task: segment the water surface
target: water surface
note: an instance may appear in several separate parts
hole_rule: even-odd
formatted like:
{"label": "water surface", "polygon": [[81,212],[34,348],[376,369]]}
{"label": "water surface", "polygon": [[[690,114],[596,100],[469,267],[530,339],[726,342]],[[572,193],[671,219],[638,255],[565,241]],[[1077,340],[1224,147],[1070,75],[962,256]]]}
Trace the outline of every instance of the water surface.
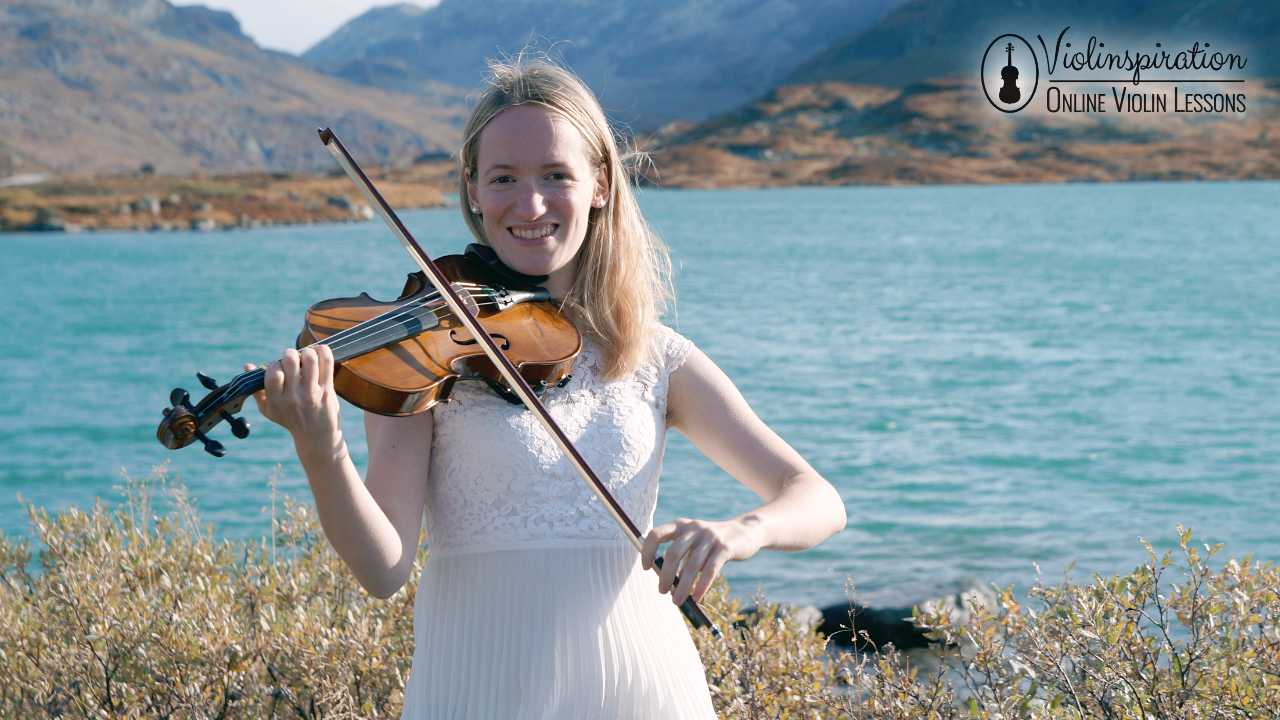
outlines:
{"label": "water surface", "polygon": [[[846,532],[803,554],[766,552],[727,571],[737,593],[760,587],[773,599],[819,603],[840,600],[847,576],[869,602],[908,601],[967,578],[1026,586],[1037,562],[1052,577],[1074,559],[1078,574],[1127,571],[1142,560],[1139,536],[1167,548],[1179,522],[1236,554],[1279,556],[1280,478],[1280,254],[1276,241],[1278,183],[1190,183],[1000,187],[850,188],[644,192],[641,205],[674,252],[680,300],[668,321],[720,363],[762,417],[841,490],[850,520]],[[0,355],[0,530],[15,536],[30,532],[17,496],[52,509],[118,501],[121,472],[142,476],[166,461],[189,488],[203,517],[226,537],[259,537],[268,528],[269,478],[279,463],[282,491],[310,500],[287,434],[247,409],[255,436],[240,442],[218,428],[230,454],[217,461],[195,448],[170,453],[153,439],[170,387],[180,384],[195,393],[197,369],[222,380],[247,361],[268,361],[292,341],[308,303],[364,291],[389,300],[414,266],[383,225],[369,223],[210,233],[1,236],[0,308],[7,319]],[[724,518],[751,508],[757,499],[672,432],[657,521],[682,516]],[[405,213],[406,223],[432,253],[457,252],[468,239],[455,209]],[[359,412],[344,405],[344,427],[359,467],[366,457]]]}

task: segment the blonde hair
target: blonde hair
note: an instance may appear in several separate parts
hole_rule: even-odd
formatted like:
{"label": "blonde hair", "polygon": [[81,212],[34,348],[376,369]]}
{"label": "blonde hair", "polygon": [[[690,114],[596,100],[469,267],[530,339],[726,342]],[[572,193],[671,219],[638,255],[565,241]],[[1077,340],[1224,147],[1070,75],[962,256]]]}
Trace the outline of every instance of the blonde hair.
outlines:
{"label": "blonde hair", "polygon": [[[467,225],[479,242],[488,245],[480,216],[471,212],[466,184],[476,178],[480,134],[491,119],[507,108],[527,104],[537,104],[561,115],[577,129],[589,147],[591,165],[606,174],[608,193],[604,206],[591,209],[585,237],[578,254],[577,276],[562,308],[581,330],[593,337],[605,352],[605,378],[616,379],[635,369],[645,359],[651,332],[674,297],[669,253],[664,243],[650,230],[641,213],[631,185],[636,162],[645,156],[616,138],[596,97],[577,76],[547,59],[525,60],[523,54],[510,61],[489,61],[489,81],[465,127],[460,159],[460,205]],[[620,146],[630,151],[623,156]]]}

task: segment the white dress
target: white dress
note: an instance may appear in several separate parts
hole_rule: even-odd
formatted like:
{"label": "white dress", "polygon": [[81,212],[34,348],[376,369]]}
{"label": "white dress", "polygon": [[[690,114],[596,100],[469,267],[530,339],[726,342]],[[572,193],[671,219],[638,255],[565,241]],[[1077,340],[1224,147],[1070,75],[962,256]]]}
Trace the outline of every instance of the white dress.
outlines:
{"label": "white dress", "polygon": [[[658,594],[656,572],[641,570],[638,553],[531,413],[496,396],[483,383],[457,383],[452,402],[436,405],[426,516],[430,554],[419,584],[414,613],[415,650],[402,719],[432,718],[523,719],[715,718],[704,670],[681,614],[668,594]],[[586,338],[568,386],[545,393],[544,405],[643,534],[652,527],[665,442],[668,375],[684,361],[693,343],[663,325],[652,336],[653,357],[628,378],[604,383],[599,348]]]}

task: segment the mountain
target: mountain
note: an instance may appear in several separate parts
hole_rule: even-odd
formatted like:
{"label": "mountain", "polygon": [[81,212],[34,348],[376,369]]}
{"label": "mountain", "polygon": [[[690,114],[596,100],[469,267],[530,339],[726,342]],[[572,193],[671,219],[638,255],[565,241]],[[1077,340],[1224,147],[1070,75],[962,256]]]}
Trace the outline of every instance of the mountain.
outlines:
{"label": "mountain", "polygon": [[198,6],[175,7],[164,0],[5,0],[0,3],[0,67],[5,75],[0,95],[0,171],[18,172],[94,173],[132,171],[147,163],[159,172],[331,169],[332,161],[315,137],[316,126],[332,125],[357,155],[378,162],[407,163],[421,154],[454,148],[465,111],[463,91],[436,83],[431,99],[352,84],[317,72],[295,58],[257,47],[229,13]]}
{"label": "mountain", "polygon": [[827,81],[903,85],[931,78],[972,72],[975,76],[987,45],[1002,33],[1018,33],[1040,51],[1035,35],[1042,35],[1051,53],[1059,32],[1068,25],[1082,43],[1092,34],[1115,49],[1154,52],[1159,41],[1165,50],[1184,49],[1196,41],[1247,56],[1249,72],[1263,77],[1280,75],[1280,55],[1271,50],[1280,33],[1280,3],[1239,0],[1088,0],[1067,4],[1054,0],[1023,0],[1015,4],[990,0],[911,0],[890,11],[876,24],[853,30],[788,73],[787,84]]}
{"label": "mountain", "polygon": [[369,49],[376,46],[394,44],[407,28],[420,22],[427,9],[421,6],[405,3],[372,8],[346,23],[304,53],[303,57],[314,66],[358,83],[410,92],[420,83],[404,57],[385,54],[381,57],[369,54]]}
{"label": "mountain", "polygon": [[625,3],[602,0],[444,0],[430,9],[401,4],[372,10],[351,21],[302,55],[313,66],[348,80],[399,91],[419,92],[427,79],[475,89],[482,80],[487,56],[513,55],[527,45],[546,50],[569,65],[593,87],[611,117],[633,127],[654,127],[673,118],[703,119],[759,96],[778,83],[795,65],[838,38],[867,27],[902,0],[778,0],[763,3],[756,0],[671,0]]}
{"label": "mountain", "polygon": [[1259,81],[1249,85],[1247,114],[1122,113],[1055,115],[1034,104],[1010,119],[990,107],[970,77],[955,77],[911,83],[901,88],[830,81],[782,86],[757,101],[701,124],[673,123],[646,140],[657,172],[646,181],[669,187],[700,187],[826,185],[964,184],[1165,180],[1280,179],[1280,81]]}
{"label": "mountain", "polygon": [[242,33],[239,23],[231,13],[202,6],[175,6],[163,0],[67,0],[57,4],[76,12],[102,16],[107,15],[140,27],[145,27],[168,36],[213,48],[229,49],[235,47],[242,49],[254,46],[254,42]]}

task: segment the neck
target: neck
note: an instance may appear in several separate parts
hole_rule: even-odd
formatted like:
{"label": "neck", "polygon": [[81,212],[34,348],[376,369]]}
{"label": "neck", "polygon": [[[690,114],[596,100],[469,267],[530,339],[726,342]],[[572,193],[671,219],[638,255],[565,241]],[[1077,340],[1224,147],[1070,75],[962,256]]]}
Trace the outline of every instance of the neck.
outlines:
{"label": "neck", "polygon": [[576,257],[568,264],[552,272],[544,285],[553,298],[558,302],[564,299],[572,288],[576,277],[577,258]]}

